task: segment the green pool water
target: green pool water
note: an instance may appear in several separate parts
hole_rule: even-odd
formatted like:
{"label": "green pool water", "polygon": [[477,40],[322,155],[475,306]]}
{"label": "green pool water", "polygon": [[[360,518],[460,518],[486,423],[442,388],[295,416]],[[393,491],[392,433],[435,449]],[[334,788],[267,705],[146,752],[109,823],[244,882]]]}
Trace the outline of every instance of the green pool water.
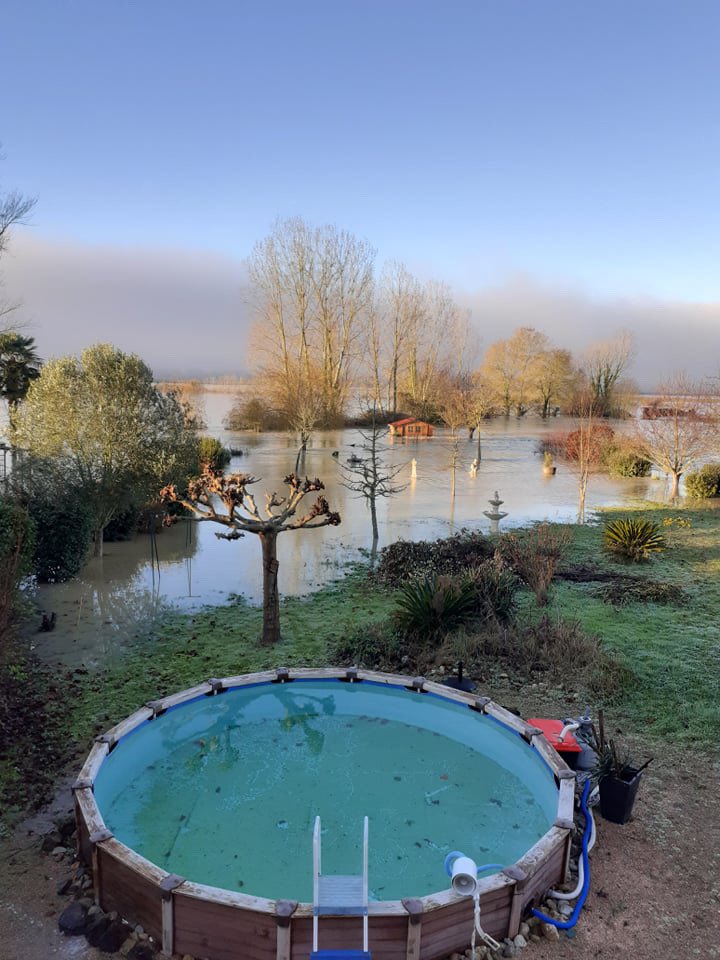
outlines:
{"label": "green pool water", "polygon": [[479,863],[513,863],[548,830],[556,816],[557,788],[545,763],[522,739],[492,719],[443,698],[379,684],[297,680],[286,684],[263,684],[198,699],[171,710],[124,737],[102,765],[95,784],[95,796],[104,820],[117,838],[159,866],[194,881],[269,898],[312,900],[312,831],[315,815],[322,817],[323,872],[360,873],[362,818],[368,814],[370,827],[370,889],[374,900],[426,895],[450,885],[442,864],[447,853],[459,849]]}

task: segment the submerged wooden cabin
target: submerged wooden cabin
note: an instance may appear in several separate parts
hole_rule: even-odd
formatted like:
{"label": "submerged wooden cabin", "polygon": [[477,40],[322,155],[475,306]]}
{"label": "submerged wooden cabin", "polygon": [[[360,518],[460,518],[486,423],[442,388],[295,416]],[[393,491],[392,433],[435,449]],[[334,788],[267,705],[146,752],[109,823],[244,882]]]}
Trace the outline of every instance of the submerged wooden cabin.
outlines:
{"label": "submerged wooden cabin", "polygon": [[393,436],[413,438],[417,438],[421,437],[425,438],[432,437],[434,432],[433,426],[426,422],[413,417],[407,417],[389,424],[390,434]]}

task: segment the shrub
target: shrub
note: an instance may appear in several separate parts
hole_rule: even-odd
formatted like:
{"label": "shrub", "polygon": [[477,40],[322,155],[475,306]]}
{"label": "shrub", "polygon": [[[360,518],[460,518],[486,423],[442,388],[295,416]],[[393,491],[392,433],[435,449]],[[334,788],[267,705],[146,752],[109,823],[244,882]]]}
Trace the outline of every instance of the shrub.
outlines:
{"label": "shrub", "polygon": [[455,575],[480,565],[494,555],[493,543],[481,533],[463,530],[451,537],[430,541],[397,541],[381,550],[375,575],[378,580],[392,587],[400,586],[413,579],[422,579],[437,574]]}
{"label": "shrub", "polygon": [[419,580],[410,581],[402,586],[397,601],[400,609],[395,615],[396,622],[406,634],[416,634],[432,637],[445,632],[465,620],[472,611],[476,596],[476,591],[470,579],[455,579],[446,575],[438,575]]}
{"label": "shrub", "polygon": [[687,496],[697,499],[713,498],[720,496],[720,463],[711,463],[702,467],[699,471],[688,473],[685,479],[685,484]]}
{"label": "shrub", "polygon": [[232,431],[252,430],[261,431],[283,430],[287,428],[287,422],[281,415],[264,401],[256,396],[246,399],[238,399],[226,417],[225,426]]}
{"label": "shrub", "polygon": [[218,470],[223,470],[229,465],[231,458],[231,454],[229,450],[223,446],[219,440],[213,437],[204,436],[199,438],[198,443],[198,457],[201,473],[204,468],[208,467]]}
{"label": "shrub", "polygon": [[630,478],[650,476],[652,466],[652,462],[646,458],[631,445],[627,443],[621,443],[616,445],[610,445],[603,453],[603,464],[610,473],[618,476]]}
{"label": "shrub", "polygon": [[578,621],[553,620],[544,615],[536,624],[515,624],[509,628],[499,626],[462,638],[462,653],[470,672],[481,674],[491,673],[500,665],[509,671],[525,678],[540,674],[551,676],[556,683],[559,677],[563,683],[578,683],[596,695],[613,696],[629,681],[629,671],[604,647],[600,637],[586,634]]}
{"label": "shrub", "polygon": [[33,524],[26,509],[11,500],[0,498],[0,637],[4,637],[16,607],[19,587],[24,577],[29,571],[33,545],[34,533]]}
{"label": "shrub", "polygon": [[32,560],[33,571],[41,582],[62,582],[77,575],[87,559],[90,547],[94,522],[92,510],[75,489],[44,485],[35,490],[28,503],[28,509],[36,528],[35,548]]}
{"label": "shrub", "polygon": [[660,531],[660,526],[652,521],[641,519],[621,518],[609,521],[605,525],[603,539],[605,548],[632,562],[640,562],[649,558],[652,553],[661,552],[666,548],[666,541]]}
{"label": "shrub", "polygon": [[508,623],[513,617],[515,612],[516,598],[519,582],[512,570],[505,563],[498,553],[492,560],[472,569],[466,576],[473,590],[472,614],[484,620],[494,620],[500,623]]}
{"label": "shrub", "polygon": [[540,523],[523,532],[503,535],[500,540],[499,551],[502,558],[533,591],[538,605],[543,606],[547,604],[549,587],[553,579],[557,565],[570,540],[570,530],[563,526]]}
{"label": "shrub", "polygon": [[377,623],[339,639],[330,645],[328,652],[330,662],[341,666],[355,665],[371,669],[395,671],[411,664],[416,669],[419,665],[418,656],[420,648],[417,643],[410,642],[389,628],[386,623]]}

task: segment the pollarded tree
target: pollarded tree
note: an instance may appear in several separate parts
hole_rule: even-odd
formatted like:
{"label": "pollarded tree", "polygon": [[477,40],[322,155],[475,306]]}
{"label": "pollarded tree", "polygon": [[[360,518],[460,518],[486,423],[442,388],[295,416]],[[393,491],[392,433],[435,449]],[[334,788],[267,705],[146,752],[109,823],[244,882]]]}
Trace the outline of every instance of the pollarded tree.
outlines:
{"label": "pollarded tree", "polygon": [[[277,538],[281,532],[341,524],[340,513],[332,512],[322,492],[325,485],[318,479],[301,479],[292,473],[283,480],[288,487],[288,495],[280,498],[277,493],[265,493],[265,507],[261,509],[248,489],[257,479],[245,474],[224,475],[218,470],[206,469],[201,476],[189,482],[187,496],[183,496],[173,484],[160,491],[162,501],[180,503],[200,521],[210,521],[226,527],[228,531],[215,533],[218,538],[235,541],[248,533],[256,534],[261,541],[263,562],[263,620],[262,643],[267,646],[280,641],[280,620],[278,584]],[[304,515],[297,516],[302,501],[308,494],[318,492],[317,498]],[[218,508],[218,501],[225,510]]]}
{"label": "pollarded tree", "polygon": [[488,347],[479,371],[497,405],[508,417],[513,408],[518,416],[524,415],[533,401],[533,396],[537,391],[537,366],[539,357],[549,349],[548,337],[531,327],[520,327],[508,339],[495,342]]}
{"label": "pollarded tree", "polygon": [[678,497],[680,479],[686,471],[709,455],[717,453],[720,448],[720,420],[717,399],[704,384],[691,380],[684,372],[675,375],[662,385],[654,404],[646,409],[646,418],[638,425],[635,438],[640,450],[645,457],[671,477],[670,498]]}
{"label": "pollarded tree", "polygon": [[91,508],[94,519],[95,554],[102,555],[103,531],[110,521],[127,509],[144,505],[159,487],[188,475],[197,459],[197,439],[186,409],[172,394],[166,396],[154,387],[152,370],[137,356],[126,354],[110,345],[97,345],[84,350],[80,358],[68,357],[48,362],[30,386],[24,403],[18,409],[13,428],[13,441],[31,456],[49,461]]}

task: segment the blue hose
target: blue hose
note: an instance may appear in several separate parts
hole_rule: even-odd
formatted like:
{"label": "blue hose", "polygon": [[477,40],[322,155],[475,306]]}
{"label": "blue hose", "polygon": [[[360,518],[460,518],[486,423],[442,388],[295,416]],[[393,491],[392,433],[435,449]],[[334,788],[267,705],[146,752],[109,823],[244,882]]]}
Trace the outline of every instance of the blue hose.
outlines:
{"label": "blue hose", "polygon": [[[466,855],[459,851],[451,851],[446,857],[444,863],[444,867],[447,874],[450,878],[452,875],[452,867],[455,860]],[[489,869],[500,870],[504,869],[505,865],[503,864],[488,863],[477,867],[477,872],[478,874]]]}
{"label": "blue hose", "polygon": [[566,921],[561,921],[554,919],[534,908],[530,911],[535,916],[559,929],[567,930],[573,928],[576,924],[581,910],[585,903],[589,891],[590,879],[589,858],[587,849],[592,830],[590,815],[587,806],[587,798],[590,791],[590,780],[588,777],[581,798],[581,808],[585,818],[585,826],[582,843],[582,859],[584,871],[583,883],[580,894],[572,913]]}

